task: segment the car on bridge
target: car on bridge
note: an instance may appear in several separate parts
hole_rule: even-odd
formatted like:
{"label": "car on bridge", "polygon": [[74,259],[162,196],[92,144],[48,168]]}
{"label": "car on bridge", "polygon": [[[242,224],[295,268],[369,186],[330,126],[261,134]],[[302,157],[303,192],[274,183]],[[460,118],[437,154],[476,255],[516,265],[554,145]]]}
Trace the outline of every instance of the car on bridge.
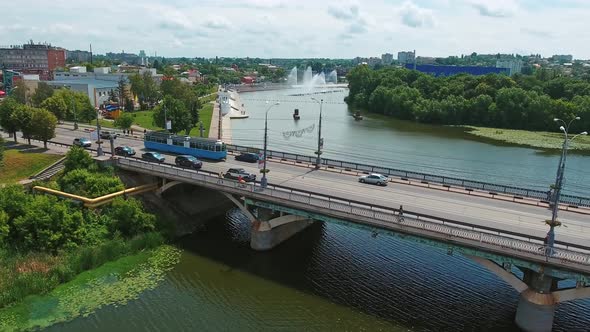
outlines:
{"label": "car on bridge", "polygon": [[256,175],[251,173],[246,172],[243,168],[230,168],[224,175],[225,178],[232,179],[239,179],[240,177],[246,182],[251,182],[256,180]]}
{"label": "car on bridge", "polygon": [[178,166],[191,168],[196,169],[200,169],[202,166],[202,162],[195,157],[190,155],[180,155],[175,158],[175,164]]}
{"label": "car on bridge", "polygon": [[259,161],[259,157],[258,154],[254,153],[242,153],[234,158],[236,159],[234,160],[247,162],[251,163],[255,163]]}
{"label": "car on bridge", "polygon": [[111,139],[111,136],[114,140],[115,139],[118,137],[118,134],[114,132],[106,131],[102,130],[104,131],[101,131],[100,136],[101,139]]}
{"label": "car on bridge", "polygon": [[127,156],[127,157],[135,155],[136,153],[134,149],[128,146],[119,146],[115,148],[115,155],[123,156]]}
{"label": "car on bridge", "polygon": [[142,159],[147,161],[160,162],[160,163],[165,161],[165,157],[158,153],[158,152],[149,151],[147,152],[142,154]]}
{"label": "car on bridge", "polygon": [[376,173],[372,173],[368,175],[364,175],[360,177],[359,178],[359,182],[364,183],[373,184],[382,186],[386,186],[389,181],[389,178],[381,174]]}
{"label": "car on bridge", "polygon": [[91,142],[89,139],[82,137],[78,138],[75,138],[73,142],[73,145],[79,146],[84,148],[89,147],[91,146]]}

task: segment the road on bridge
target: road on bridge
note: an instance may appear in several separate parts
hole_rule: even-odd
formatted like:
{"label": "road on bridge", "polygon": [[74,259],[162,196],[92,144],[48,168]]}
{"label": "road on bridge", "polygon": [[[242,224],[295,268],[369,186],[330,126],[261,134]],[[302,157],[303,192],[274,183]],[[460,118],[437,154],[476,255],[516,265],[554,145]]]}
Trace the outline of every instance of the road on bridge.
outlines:
{"label": "road on bridge", "polygon": [[[549,229],[543,221],[551,218],[551,211],[547,208],[475,196],[395,183],[391,183],[386,187],[380,187],[359,183],[356,176],[312,169],[294,165],[275,162],[269,162],[268,183],[300,190],[304,190],[360,202],[397,208],[402,204],[405,210],[473,224],[479,226],[486,226],[543,238]],[[556,240],[581,245],[590,245],[590,215],[560,210],[560,219],[566,227],[556,228]],[[226,162],[203,161],[203,170],[215,172],[225,172],[231,167],[240,167],[257,175],[258,180],[261,176],[256,164],[252,164],[236,161],[229,155]],[[68,125],[60,125],[57,129],[57,135],[53,141],[71,145],[75,137],[89,137],[89,133],[82,130],[75,131]],[[115,146],[126,145],[133,147],[139,158],[144,149],[142,140],[120,137],[115,140]],[[166,154],[166,162],[174,163],[174,156]],[[110,151],[110,142],[102,145],[105,151]],[[94,141],[92,149],[97,147]]]}

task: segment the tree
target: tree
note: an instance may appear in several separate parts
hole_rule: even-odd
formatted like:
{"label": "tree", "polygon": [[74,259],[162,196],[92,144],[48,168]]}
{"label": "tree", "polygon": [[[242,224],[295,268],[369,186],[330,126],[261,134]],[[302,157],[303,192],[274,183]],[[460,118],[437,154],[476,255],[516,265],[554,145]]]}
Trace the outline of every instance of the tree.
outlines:
{"label": "tree", "polygon": [[5,144],[4,140],[0,135],[0,167],[4,166],[3,165],[4,150],[5,148],[4,144]]}
{"label": "tree", "polygon": [[18,127],[22,133],[24,138],[28,140],[29,145],[31,144],[31,140],[33,132],[33,128],[32,119],[34,111],[34,108],[29,106],[24,105],[19,107],[12,113],[11,117],[17,124],[18,122]]}
{"label": "tree", "polygon": [[28,100],[28,95],[29,89],[24,82],[25,81],[19,80],[15,85],[12,91],[11,90],[11,95],[18,103],[23,104],[27,104]]}
{"label": "tree", "polygon": [[51,86],[44,82],[39,82],[36,90],[32,97],[32,101],[34,106],[36,107],[40,107],[43,101],[52,96],[54,92],[54,90]]}
{"label": "tree", "polygon": [[191,116],[183,102],[168,95],[164,97],[163,102],[154,109],[153,118],[154,122],[158,127],[165,128],[165,118],[172,122],[171,132],[176,133],[187,128],[191,125]]}
{"label": "tree", "polygon": [[40,140],[44,142],[44,148],[47,149],[47,141],[55,137],[55,131],[57,123],[57,118],[50,112],[45,109],[34,109],[33,112],[31,121],[32,123],[32,137],[35,139]]}
{"label": "tree", "polygon": [[64,169],[65,173],[69,172],[76,169],[83,169],[94,170],[97,168],[96,164],[88,152],[81,147],[77,146],[72,146],[66,154],[66,158],[64,164],[65,168]]}
{"label": "tree", "polygon": [[15,111],[22,106],[14,98],[10,97],[4,100],[0,105],[0,126],[6,131],[13,136],[15,142],[17,142],[17,136],[16,132],[20,129],[19,124],[16,118],[12,116]]}
{"label": "tree", "polygon": [[73,108],[73,100],[68,103],[58,92],[53,96],[48,98],[42,102],[41,107],[51,112],[59,121],[63,121],[66,117],[67,112],[68,114],[68,108]]}
{"label": "tree", "polygon": [[42,103],[42,107],[54,114],[58,120],[64,120],[84,122],[88,122],[96,118],[96,111],[92,105],[87,95],[83,93],[74,91],[67,89],[59,89],[54,92],[53,96],[47,99]]}
{"label": "tree", "polygon": [[125,130],[129,130],[131,127],[133,123],[133,116],[130,114],[125,112],[114,121],[114,125],[118,128]]}
{"label": "tree", "polygon": [[128,98],[128,96],[126,86],[126,80],[122,77],[121,77],[118,82],[117,92],[118,102],[122,104],[123,103],[125,103]]}

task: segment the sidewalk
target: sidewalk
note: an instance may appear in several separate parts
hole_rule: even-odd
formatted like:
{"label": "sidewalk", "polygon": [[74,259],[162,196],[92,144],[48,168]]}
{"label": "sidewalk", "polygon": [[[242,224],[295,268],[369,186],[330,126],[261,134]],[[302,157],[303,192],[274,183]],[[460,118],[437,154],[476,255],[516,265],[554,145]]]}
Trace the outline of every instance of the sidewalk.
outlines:
{"label": "sidewalk", "polygon": [[[101,126],[101,130],[107,130],[111,132],[117,132],[120,136],[131,137],[141,139],[143,139],[144,135],[144,131],[145,129],[141,127],[136,125],[132,125],[131,129],[133,130],[133,135],[129,134],[123,134],[123,130],[113,127],[105,127]],[[84,124],[78,123],[79,130],[90,131],[96,131],[96,125],[91,125],[83,123]],[[57,125],[57,127],[67,129],[72,129],[72,131],[74,126],[74,122],[64,121],[62,123]]]}

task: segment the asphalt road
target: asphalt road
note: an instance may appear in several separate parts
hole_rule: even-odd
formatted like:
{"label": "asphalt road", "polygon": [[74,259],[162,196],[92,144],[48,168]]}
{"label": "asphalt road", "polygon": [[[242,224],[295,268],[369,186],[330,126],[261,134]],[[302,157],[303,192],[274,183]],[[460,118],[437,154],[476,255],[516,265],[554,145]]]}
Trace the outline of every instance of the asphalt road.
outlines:
{"label": "asphalt road", "polygon": [[[438,190],[396,183],[391,183],[385,187],[359,183],[356,176],[320,170],[275,162],[269,162],[267,176],[270,184],[278,185],[369,203],[397,208],[402,204],[405,210],[436,216],[483,226],[487,226],[539,237],[544,237],[548,229],[544,221],[551,218],[551,211],[547,208]],[[556,240],[582,245],[590,245],[590,215],[581,214],[567,211],[559,211],[559,219],[565,226],[556,228]],[[257,180],[261,176],[256,164],[235,161],[230,155],[226,162],[203,161],[203,170],[218,172],[225,172],[232,167],[240,167],[257,175]],[[60,125],[57,130],[57,136],[52,141],[69,144],[77,137],[90,137],[90,133],[82,129],[75,131],[68,125]],[[115,146],[126,145],[135,148],[138,158],[144,151],[142,140],[120,137],[115,140]],[[165,154],[166,162],[174,163],[174,156]],[[102,148],[106,151],[110,151],[110,143],[106,141]],[[97,148],[94,141],[92,148]]]}

